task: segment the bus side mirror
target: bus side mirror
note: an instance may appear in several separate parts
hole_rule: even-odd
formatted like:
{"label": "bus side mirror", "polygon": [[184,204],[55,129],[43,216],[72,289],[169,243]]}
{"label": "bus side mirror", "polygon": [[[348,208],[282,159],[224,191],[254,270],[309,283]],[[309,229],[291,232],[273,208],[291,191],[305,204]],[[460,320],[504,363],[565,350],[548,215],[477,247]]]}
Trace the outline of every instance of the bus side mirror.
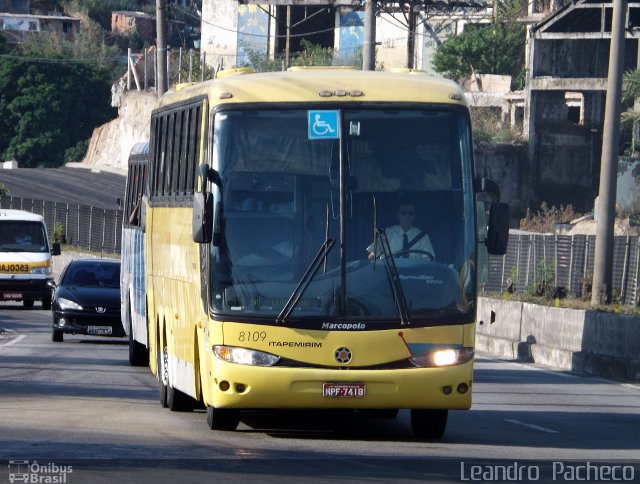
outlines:
{"label": "bus side mirror", "polygon": [[508,204],[502,203],[492,203],[489,208],[489,214],[486,243],[488,253],[494,255],[504,255],[507,250],[509,234],[509,208]]}
{"label": "bus side mirror", "polygon": [[213,216],[213,195],[209,192],[195,192],[193,200],[192,233],[193,241],[197,243],[210,243],[212,239]]}

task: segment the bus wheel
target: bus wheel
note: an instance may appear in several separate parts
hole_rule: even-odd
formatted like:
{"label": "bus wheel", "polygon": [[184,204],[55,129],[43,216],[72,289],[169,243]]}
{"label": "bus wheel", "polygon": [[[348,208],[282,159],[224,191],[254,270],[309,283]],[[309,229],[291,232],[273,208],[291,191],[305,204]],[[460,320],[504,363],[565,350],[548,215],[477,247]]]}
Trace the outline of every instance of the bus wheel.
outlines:
{"label": "bus wheel", "polygon": [[32,299],[24,299],[23,302],[23,306],[26,308],[32,308],[34,305],[34,300]]}
{"label": "bus wheel", "polygon": [[53,330],[52,333],[52,341],[55,342],[62,342],[63,340],[63,332],[58,330]]}
{"label": "bus wheel", "polygon": [[52,297],[44,297],[42,300],[42,309],[45,310],[51,310],[52,303],[51,298]]}
{"label": "bus wheel", "polygon": [[129,362],[130,366],[142,367],[149,365],[149,352],[147,348],[133,338],[132,317],[133,312],[130,303],[128,316],[129,322]]}
{"label": "bus wheel", "polygon": [[194,410],[196,402],[193,398],[179,390],[176,389],[168,384],[167,389],[167,406],[171,411],[182,412],[191,412]]}
{"label": "bus wheel", "polygon": [[446,428],[448,415],[448,410],[436,409],[411,409],[411,423],[412,429],[416,436],[426,438],[439,439],[443,437]]}
{"label": "bus wheel", "polygon": [[162,352],[157,351],[157,371],[159,390],[159,397],[160,403],[163,408],[167,408],[167,396],[168,374],[168,350],[165,345]]}
{"label": "bus wheel", "polygon": [[215,430],[232,431],[236,429],[240,421],[239,411],[234,409],[227,409],[215,408],[211,406],[207,406],[207,422],[210,429]]}

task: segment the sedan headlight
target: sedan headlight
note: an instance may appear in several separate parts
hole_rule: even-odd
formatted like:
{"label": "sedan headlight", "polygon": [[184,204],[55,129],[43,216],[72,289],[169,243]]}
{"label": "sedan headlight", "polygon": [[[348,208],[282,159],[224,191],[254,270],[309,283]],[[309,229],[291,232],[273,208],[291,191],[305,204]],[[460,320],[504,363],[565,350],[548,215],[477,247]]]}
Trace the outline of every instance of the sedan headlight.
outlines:
{"label": "sedan headlight", "polygon": [[244,365],[259,366],[273,366],[279,361],[279,357],[268,353],[244,348],[218,345],[213,347],[214,356],[226,362]]}
{"label": "sedan headlight", "polygon": [[416,367],[438,367],[456,365],[465,363],[471,360],[474,355],[474,348],[444,348],[442,349],[426,353],[422,355],[412,357],[410,360]]}
{"label": "sedan headlight", "polygon": [[58,305],[59,305],[61,309],[66,310],[83,310],[82,306],[71,300],[64,298],[61,297],[57,299]]}
{"label": "sedan headlight", "polygon": [[50,266],[43,266],[39,267],[36,267],[31,269],[31,273],[34,274],[43,274],[48,275],[52,274],[52,270]]}

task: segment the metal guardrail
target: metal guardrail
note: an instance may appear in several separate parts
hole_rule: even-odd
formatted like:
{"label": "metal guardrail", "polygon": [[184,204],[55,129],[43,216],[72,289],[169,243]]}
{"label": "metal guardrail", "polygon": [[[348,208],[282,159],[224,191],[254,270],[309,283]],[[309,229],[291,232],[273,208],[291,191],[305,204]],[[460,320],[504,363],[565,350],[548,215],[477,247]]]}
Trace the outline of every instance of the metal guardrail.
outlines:
{"label": "metal guardrail", "polygon": [[121,231],[123,214],[122,210],[110,210],[89,206],[60,202],[55,202],[4,195],[0,197],[0,207],[4,209],[17,209],[32,212],[43,216],[50,238],[53,239],[55,225],[59,223],[62,225],[64,237],[63,243],[96,252],[116,254],[120,254],[121,244]]}
{"label": "metal guardrail", "polygon": [[[481,289],[487,292],[500,292],[510,290],[516,293],[535,292],[536,288],[562,292],[575,297],[590,297],[594,266],[595,252],[595,236],[579,235],[523,234],[510,234],[508,252],[503,256],[490,256],[487,281]],[[640,264],[640,238],[636,236],[615,236],[614,241],[614,251],[612,280],[613,298],[622,304],[637,305],[640,297],[638,284]]]}

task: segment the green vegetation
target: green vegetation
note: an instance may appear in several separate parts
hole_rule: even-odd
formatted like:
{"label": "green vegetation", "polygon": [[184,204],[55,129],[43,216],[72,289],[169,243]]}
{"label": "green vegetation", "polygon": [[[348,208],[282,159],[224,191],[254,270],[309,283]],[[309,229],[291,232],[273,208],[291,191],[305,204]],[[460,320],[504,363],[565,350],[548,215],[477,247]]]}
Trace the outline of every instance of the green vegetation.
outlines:
{"label": "green vegetation", "polygon": [[575,212],[572,205],[562,206],[558,209],[555,206],[549,207],[546,202],[542,202],[539,210],[533,214],[528,208],[524,218],[520,220],[520,229],[533,232],[546,233],[554,233],[556,224],[569,222],[582,216]]}
{"label": "green vegetation", "polygon": [[496,299],[500,299],[512,301],[520,301],[543,306],[574,309],[580,310],[632,315],[636,316],[640,316],[640,306],[626,305],[619,304],[619,297],[617,301],[612,297],[612,305],[592,305],[590,299],[572,297],[560,298],[556,298],[544,296],[539,296],[528,294],[502,292],[504,293],[486,292],[480,296]]}
{"label": "green vegetation", "polygon": [[436,52],[433,59],[433,65],[436,71],[459,82],[476,74],[495,74],[512,76],[512,89],[522,89],[524,85],[524,62],[525,40],[524,25],[512,23],[495,23],[489,26],[469,26],[464,33],[445,41]]}
{"label": "green vegetation", "polygon": [[5,58],[0,65],[0,154],[6,159],[16,159],[21,167],[54,167],[62,165],[66,149],[78,147],[78,143],[89,138],[94,128],[113,118],[116,114],[110,103],[110,76],[108,71],[91,65],[64,62],[64,58],[51,58],[49,62],[37,62],[28,58]]}

